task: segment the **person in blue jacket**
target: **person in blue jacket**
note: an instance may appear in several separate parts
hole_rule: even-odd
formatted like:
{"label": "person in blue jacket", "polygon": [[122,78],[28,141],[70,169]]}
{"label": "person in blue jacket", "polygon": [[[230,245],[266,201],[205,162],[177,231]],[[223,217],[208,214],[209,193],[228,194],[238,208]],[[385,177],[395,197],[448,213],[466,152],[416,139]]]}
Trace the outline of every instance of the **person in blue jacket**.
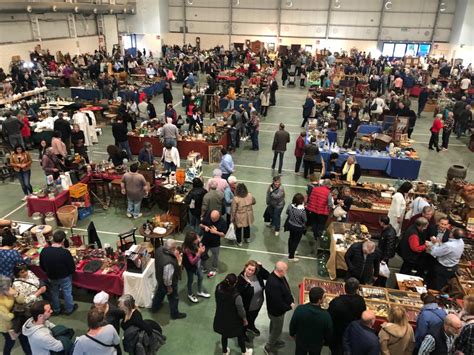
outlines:
{"label": "person in blue jacket", "polygon": [[315,105],[313,98],[311,93],[308,93],[305,102],[303,106],[303,112],[302,117],[303,115],[303,121],[301,127],[305,127],[306,124],[312,112],[312,110]]}
{"label": "person in blue jacket", "polygon": [[418,316],[417,321],[415,333],[415,349],[418,349],[420,347],[423,340],[430,330],[435,326],[443,323],[447,315],[445,311],[438,306],[435,296],[430,293],[425,293],[421,295],[421,299],[424,304]]}

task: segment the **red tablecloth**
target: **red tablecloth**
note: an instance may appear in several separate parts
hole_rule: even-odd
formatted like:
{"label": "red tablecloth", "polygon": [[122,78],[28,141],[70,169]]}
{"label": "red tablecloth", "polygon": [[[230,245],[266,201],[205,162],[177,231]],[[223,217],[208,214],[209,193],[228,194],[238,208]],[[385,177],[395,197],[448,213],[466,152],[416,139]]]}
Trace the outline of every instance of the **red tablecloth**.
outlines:
{"label": "red tablecloth", "polygon": [[104,108],[100,106],[93,106],[91,107],[84,107],[79,110],[79,111],[83,112],[81,111],[102,111]]}
{"label": "red tablecloth", "polygon": [[47,197],[41,198],[36,198],[32,197],[26,199],[28,215],[30,217],[33,213],[38,212],[44,214],[48,212],[52,212],[56,213],[59,208],[67,203],[69,199],[69,191],[67,190],[60,193],[55,197],[51,199]]}
{"label": "red tablecloth", "polygon": [[218,75],[217,78],[217,80],[220,80],[233,81],[237,80],[237,77],[233,76],[228,76]]}
{"label": "red tablecloth", "polygon": [[[220,141],[216,143],[211,143],[203,141],[177,141],[177,148],[180,154],[180,159],[186,159],[189,153],[193,152],[199,152],[201,155],[204,161],[209,161],[209,146],[216,145],[221,145],[226,149],[228,145],[228,135],[226,132],[222,137]],[[153,149],[153,154],[157,157],[161,157],[163,149],[163,146],[159,139],[155,137],[148,137],[128,136],[128,140],[131,152],[134,154],[138,154],[141,149],[142,149],[145,142],[151,142]]]}
{"label": "red tablecloth", "polygon": [[[98,291],[104,291],[110,294],[122,296],[124,287],[123,274],[123,270],[118,274],[102,274],[100,270],[95,273],[88,273],[78,269],[77,269],[73,276],[73,285],[80,288]],[[32,272],[39,278],[43,280],[47,279],[47,277],[43,270],[38,266],[32,265],[31,268]]]}
{"label": "red tablecloth", "polygon": [[371,234],[379,234],[381,230],[379,223],[379,218],[382,216],[387,215],[387,211],[372,210],[364,209],[357,209],[355,210],[351,208],[349,211],[348,216],[349,222],[360,222],[361,224],[365,224]]}

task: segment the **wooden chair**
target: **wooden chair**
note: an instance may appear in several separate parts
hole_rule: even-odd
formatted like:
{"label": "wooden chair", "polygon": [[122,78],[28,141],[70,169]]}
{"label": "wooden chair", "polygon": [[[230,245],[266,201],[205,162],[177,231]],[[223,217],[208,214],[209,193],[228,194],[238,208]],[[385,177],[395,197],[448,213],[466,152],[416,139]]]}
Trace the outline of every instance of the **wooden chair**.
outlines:
{"label": "wooden chair", "polygon": [[129,249],[132,245],[136,245],[137,243],[135,234],[137,229],[136,227],[135,227],[130,230],[126,232],[119,234],[118,235],[119,241],[117,241],[117,247],[123,252],[124,252]]}

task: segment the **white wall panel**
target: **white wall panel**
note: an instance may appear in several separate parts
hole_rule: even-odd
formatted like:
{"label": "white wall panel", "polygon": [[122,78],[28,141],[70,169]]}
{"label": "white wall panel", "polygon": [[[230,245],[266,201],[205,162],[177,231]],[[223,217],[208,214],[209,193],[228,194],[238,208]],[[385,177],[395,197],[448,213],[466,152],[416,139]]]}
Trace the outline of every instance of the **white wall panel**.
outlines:
{"label": "white wall panel", "polygon": [[333,26],[331,25],[329,29],[329,37],[333,38],[337,38],[358,39],[371,40],[376,39],[378,28],[353,27],[349,26]]}
{"label": "white wall panel", "polygon": [[336,12],[332,12],[330,18],[330,25],[341,25],[345,26],[349,25],[364,26],[378,26],[380,19],[380,12],[345,12],[340,11]]}
{"label": "white wall panel", "polygon": [[95,19],[96,18],[82,18],[82,16],[77,16],[76,14],[76,27],[77,35],[78,37],[87,36],[97,35],[97,23]]}
{"label": "white wall panel", "polygon": [[450,29],[436,29],[434,37],[434,41],[441,42],[449,42],[451,33]]}
{"label": "white wall panel", "polygon": [[277,33],[277,24],[235,24],[235,22],[232,26],[232,30],[233,34],[242,35],[246,34],[250,35],[271,36],[275,36]]}
{"label": "white wall panel", "polygon": [[417,13],[413,13],[395,14],[386,12],[383,22],[383,26],[404,27],[427,27],[429,28],[433,26],[435,18],[435,14]]}
{"label": "white wall panel", "polygon": [[403,31],[399,28],[383,28],[381,32],[381,40],[390,40],[413,41],[430,41],[431,37],[431,29],[407,29],[407,31]]}
{"label": "white wall panel", "polygon": [[226,22],[213,22],[212,24],[208,23],[200,22],[194,22],[188,21],[187,24],[188,29],[188,33],[205,33],[224,34],[228,33],[228,23]]}
{"label": "white wall panel", "polygon": [[190,21],[196,20],[197,21],[209,21],[211,22],[216,21],[225,22],[229,21],[229,9],[225,8],[226,9],[220,8],[208,8],[186,7],[186,19]]}
{"label": "white wall panel", "polygon": [[289,25],[281,24],[281,36],[312,37],[321,37],[319,38],[325,37],[326,26],[320,26],[298,25]]}
{"label": "white wall panel", "polygon": [[286,23],[309,24],[325,24],[327,20],[327,11],[309,11],[297,10],[299,11],[291,10],[282,10],[281,19],[281,23]]}
{"label": "white wall panel", "polygon": [[[329,5],[329,0],[320,0],[316,1],[308,0],[292,0],[293,4],[294,5],[290,8],[293,9],[316,10],[327,10]],[[284,0],[283,1],[282,6],[282,10],[287,8],[285,5],[286,1]]]}
{"label": "white wall panel", "polygon": [[69,37],[69,32],[68,25],[67,21],[51,21],[53,22],[45,21],[39,21],[40,28],[41,34],[41,38],[44,39],[60,38]]}
{"label": "white wall panel", "polygon": [[[278,7],[278,2],[276,2],[280,0],[257,0],[259,1],[251,0],[240,0],[239,8],[258,8],[273,9],[277,9]],[[226,0],[221,0],[224,1],[228,1]]]}
{"label": "white wall panel", "polygon": [[[353,10],[362,11],[366,10],[369,11],[380,11],[382,4],[382,0],[353,0],[345,1],[341,0],[340,2],[341,6],[338,10],[334,8],[334,0],[332,0],[332,4],[334,12],[341,11]],[[416,0],[414,1],[420,1]]]}
{"label": "white wall panel", "polygon": [[438,27],[445,28],[451,28],[453,23],[454,18],[454,14],[442,13],[440,13],[438,17],[437,24]]}
{"label": "white wall panel", "polygon": [[0,22],[0,43],[10,43],[30,41],[33,40],[33,36],[31,30],[30,24],[27,22],[23,22],[19,24],[11,23]]}
{"label": "white wall panel", "polygon": [[[414,12],[436,12],[438,5],[438,0],[392,0],[392,9],[386,12],[387,13],[391,11]],[[449,2],[449,0],[444,2]]]}
{"label": "white wall panel", "polygon": [[183,8],[181,7],[169,7],[168,11],[169,20],[179,20],[183,18],[183,13],[184,15]]}
{"label": "white wall panel", "polygon": [[[173,6],[182,6],[184,0],[168,0],[168,3],[170,7]],[[160,1],[164,1],[166,0],[162,0]]]}
{"label": "white wall panel", "polygon": [[236,22],[267,23],[271,22],[276,24],[278,20],[278,10],[253,10],[239,9],[235,8],[232,13],[233,21]]}

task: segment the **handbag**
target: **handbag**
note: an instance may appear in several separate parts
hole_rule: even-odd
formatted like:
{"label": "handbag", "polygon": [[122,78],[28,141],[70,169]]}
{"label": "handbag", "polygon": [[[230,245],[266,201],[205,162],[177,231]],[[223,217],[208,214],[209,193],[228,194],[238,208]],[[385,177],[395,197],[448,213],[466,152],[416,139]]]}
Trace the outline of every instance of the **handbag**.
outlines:
{"label": "handbag", "polygon": [[390,276],[390,270],[387,264],[383,261],[380,262],[379,272],[379,276],[380,276],[384,277],[388,279]]}
{"label": "handbag", "polygon": [[230,223],[229,227],[225,235],[225,239],[229,240],[230,241],[236,241],[236,237],[234,224],[232,223]]}

